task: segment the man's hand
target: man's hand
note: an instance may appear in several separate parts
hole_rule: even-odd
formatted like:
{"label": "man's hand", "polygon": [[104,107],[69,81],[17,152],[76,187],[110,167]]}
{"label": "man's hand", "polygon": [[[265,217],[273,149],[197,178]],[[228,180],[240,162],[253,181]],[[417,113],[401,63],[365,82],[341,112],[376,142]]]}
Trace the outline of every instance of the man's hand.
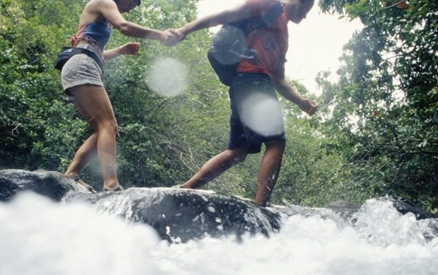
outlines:
{"label": "man's hand", "polygon": [[168,30],[162,32],[161,38],[160,40],[163,45],[168,46],[174,46],[178,43],[180,42],[179,36],[176,32],[176,31],[172,29],[168,29]]}
{"label": "man's hand", "polygon": [[318,108],[318,104],[314,101],[303,97],[297,92],[296,88],[292,87],[284,78],[284,66],[278,75],[274,75],[273,81],[276,89],[282,96],[298,105],[300,109],[310,115],[314,115]]}
{"label": "man's hand", "polygon": [[184,34],[183,28],[178,28],[180,29],[175,29],[174,31],[175,33],[178,37],[179,41],[181,41],[185,39],[186,37],[185,32]]}
{"label": "man's hand", "polygon": [[308,115],[312,116],[316,112],[318,108],[318,104],[312,100],[308,99],[302,99],[299,103],[298,105],[302,111],[306,112]]}

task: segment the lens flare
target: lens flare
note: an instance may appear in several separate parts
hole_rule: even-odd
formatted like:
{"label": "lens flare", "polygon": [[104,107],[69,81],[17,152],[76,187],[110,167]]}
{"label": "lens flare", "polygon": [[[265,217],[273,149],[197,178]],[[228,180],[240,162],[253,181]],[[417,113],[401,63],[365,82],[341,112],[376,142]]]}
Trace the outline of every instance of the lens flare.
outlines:
{"label": "lens flare", "polygon": [[173,96],[177,95],[181,93],[187,88],[188,82],[188,73],[187,69],[184,64],[174,58],[165,58],[161,58],[156,60],[149,71],[148,78],[148,84],[151,89],[156,93],[163,96]]}
{"label": "lens flare", "polygon": [[242,101],[242,106],[240,112],[242,122],[255,132],[261,135],[266,136],[270,136],[277,135],[282,133],[284,128],[283,123],[281,107],[276,99],[272,97],[262,93],[253,93]]}

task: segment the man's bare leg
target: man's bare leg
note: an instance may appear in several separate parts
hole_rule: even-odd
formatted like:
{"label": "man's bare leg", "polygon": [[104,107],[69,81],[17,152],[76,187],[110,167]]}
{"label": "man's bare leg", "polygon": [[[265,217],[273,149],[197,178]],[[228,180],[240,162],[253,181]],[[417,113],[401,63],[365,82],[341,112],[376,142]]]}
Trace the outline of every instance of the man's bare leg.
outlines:
{"label": "man's bare leg", "polygon": [[257,188],[255,202],[256,203],[262,206],[266,206],[266,205],[269,200],[279,175],[283,155],[285,147],[285,141],[279,140],[268,142],[266,144],[266,149],[262,158],[259,169],[257,181]]}
{"label": "man's bare leg", "polygon": [[220,153],[207,161],[195,175],[181,186],[181,188],[194,189],[200,188],[200,187],[214,179],[227,170],[233,166],[243,161],[248,153],[247,148],[239,148],[235,149],[229,149]]}

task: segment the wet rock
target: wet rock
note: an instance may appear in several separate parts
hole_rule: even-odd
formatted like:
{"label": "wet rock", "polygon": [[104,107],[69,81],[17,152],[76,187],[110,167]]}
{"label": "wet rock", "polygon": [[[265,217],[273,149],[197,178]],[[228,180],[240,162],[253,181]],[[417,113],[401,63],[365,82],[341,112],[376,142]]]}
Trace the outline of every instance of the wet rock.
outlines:
{"label": "wet rock", "polygon": [[[31,191],[61,203],[81,202],[90,204],[96,211],[120,217],[130,223],[144,223],[153,227],[162,238],[174,243],[185,242],[192,239],[198,239],[205,236],[220,237],[226,235],[235,235],[238,241],[244,234],[262,234],[268,237],[281,229],[282,219],[295,215],[316,216],[333,220],[339,224],[346,224],[354,226],[354,215],[360,210],[361,206],[347,201],[337,201],[320,208],[305,207],[293,205],[261,207],[246,199],[203,190],[191,190],[176,188],[130,188],[123,191],[111,192],[91,193],[83,186],[55,171],[31,171],[12,169],[0,170],[0,201],[7,202],[20,192]],[[414,213],[417,219],[428,219],[434,216],[412,203],[402,198],[390,198],[386,197],[378,199],[390,200],[398,211],[403,214]],[[431,219],[435,225],[437,220]]]}
{"label": "wet rock", "polygon": [[[208,235],[214,237],[219,237],[225,235],[235,235],[238,239],[245,234],[255,234],[260,233],[268,236],[280,229],[280,216],[277,212],[266,209],[245,201],[229,196],[221,195],[211,191],[179,189],[175,188],[130,188],[120,192],[105,192],[90,196],[97,210],[103,212],[118,216],[129,222],[139,222],[148,224],[157,230],[158,234],[171,242],[185,242],[192,239],[198,239]],[[74,194],[66,197],[65,201],[77,201],[78,197]]]}
{"label": "wet rock", "polygon": [[347,220],[350,220],[353,216],[360,208],[361,206],[357,204],[348,201],[340,200],[339,200],[326,205],[324,207],[332,210],[336,213],[341,217]]}
{"label": "wet rock", "polygon": [[72,180],[66,177],[61,173],[53,171],[37,171],[31,172],[26,170],[12,169],[6,169],[4,170],[0,170],[0,201],[8,201],[14,197],[19,192],[28,191],[32,191],[36,193],[50,198],[55,201],[60,201],[69,191],[78,192],[86,192],[85,188],[77,184]]}
{"label": "wet rock", "polygon": [[393,204],[393,205],[400,213],[404,214],[409,213],[413,213],[417,219],[417,220],[421,219],[436,218],[436,216],[426,211],[408,200],[404,198],[400,197],[388,197],[383,199],[389,199]]}
{"label": "wet rock", "polygon": [[155,228],[161,237],[172,242],[185,242],[191,239],[201,238],[207,235],[214,237],[218,237],[226,235],[234,235],[239,239],[245,234],[255,234],[260,233],[268,237],[271,234],[280,230],[280,214],[274,210],[261,207],[249,201],[231,196],[222,195],[211,191],[193,190],[174,188],[130,188],[124,191],[112,192],[103,192],[96,194],[89,193],[86,188],[67,178],[60,173],[51,171],[41,171],[33,172],[22,170],[0,170],[0,200],[9,202],[19,191],[33,191],[39,194],[63,203],[80,202],[89,203],[98,211],[121,217],[128,222],[145,223]]}

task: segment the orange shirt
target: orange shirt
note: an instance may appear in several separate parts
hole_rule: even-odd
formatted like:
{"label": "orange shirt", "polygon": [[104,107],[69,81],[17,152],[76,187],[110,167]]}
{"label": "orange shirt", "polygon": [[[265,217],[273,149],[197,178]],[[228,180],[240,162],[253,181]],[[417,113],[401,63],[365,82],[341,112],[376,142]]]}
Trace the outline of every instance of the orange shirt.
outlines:
{"label": "orange shirt", "polygon": [[[257,55],[254,59],[248,60],[242,60],[237,68],[237,72],[257,73],[264,73],[272,76],[272,73],[280,68],[284,67],[286,53],[288,49],[288,30],[287,26],[289,21],[286,12],[283,12],[270,22],[270,28],[259,28],[252,31],[247,37],[247,41],[251,48],[257,51]],[[247,4],[250,10],[251,17],[260,16],[265,12],[268,11],[277,0],[247,0]]]}

